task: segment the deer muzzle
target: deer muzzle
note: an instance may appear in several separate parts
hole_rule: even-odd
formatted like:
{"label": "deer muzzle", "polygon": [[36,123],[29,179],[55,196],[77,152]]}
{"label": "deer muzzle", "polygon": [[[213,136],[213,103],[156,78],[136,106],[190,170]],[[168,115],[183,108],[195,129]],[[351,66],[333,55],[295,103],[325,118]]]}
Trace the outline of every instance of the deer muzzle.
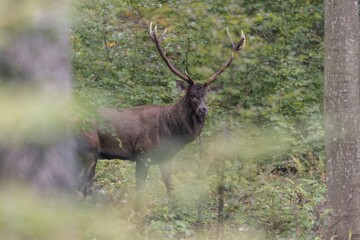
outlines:
{"label": "deer muzzle", "polygon": [[197,113],[196,113],[198,116],[203,117],[207,115],[208,113],[207,107],[205,106],[201,106],[197,109]]}

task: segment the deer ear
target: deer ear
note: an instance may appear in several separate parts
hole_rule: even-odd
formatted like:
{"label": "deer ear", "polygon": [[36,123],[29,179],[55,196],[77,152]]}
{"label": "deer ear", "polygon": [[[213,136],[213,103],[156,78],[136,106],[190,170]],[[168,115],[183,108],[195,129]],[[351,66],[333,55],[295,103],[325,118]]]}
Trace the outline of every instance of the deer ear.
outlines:
{"label": "deer ear", "polygon": [[188,85],[184,82],[182,81],[176,80],[176,86],[179,90],[184,91],[186,91],[188,89]]}
{"label": "deer ear", "polygon": [[218,83],[217,85],[213,86],[208,86],[208,91],[211,92],[217,92],[221,89],[223,88],[223,82]]}

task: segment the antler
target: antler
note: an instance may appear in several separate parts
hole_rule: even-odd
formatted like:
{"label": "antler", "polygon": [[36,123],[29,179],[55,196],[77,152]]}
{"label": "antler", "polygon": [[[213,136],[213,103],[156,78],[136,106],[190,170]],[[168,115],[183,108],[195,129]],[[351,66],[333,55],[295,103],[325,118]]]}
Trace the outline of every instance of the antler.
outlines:
{"label": "antler", "polygon": [[178,70],[176,68],[173,64],[171,64],[165,53],[160,44],[165,35],[167,28],[164,31],[161,35],[160,38],[158,38],[157,33],[157,26],[156,24],[153,32],[152,26],[152,22],[151,21],[149,31],[151,40],[155,43],[156,47],[162,58],[171,71],[179,77],[188,83],[188,84],[193,85],[194,83],[194,81],[189,77],[187,73],[184,74],[182,73]]}
{"label": "antler", "polygon": [[230,33],[228,27],[227,28],[227,33],[229,38],[230,38],[232,49],[231,57],[225,62],[221,68],[217,71],[207,80],[206,84],[208,85],[215,81],[220,74],[231,64],[235,53],[239,51],[241,47],[245,46],[246,40],[246,38],[242,30],[241,31],[241,38],[240,40],[236,45],[233,41],[230,35]]}

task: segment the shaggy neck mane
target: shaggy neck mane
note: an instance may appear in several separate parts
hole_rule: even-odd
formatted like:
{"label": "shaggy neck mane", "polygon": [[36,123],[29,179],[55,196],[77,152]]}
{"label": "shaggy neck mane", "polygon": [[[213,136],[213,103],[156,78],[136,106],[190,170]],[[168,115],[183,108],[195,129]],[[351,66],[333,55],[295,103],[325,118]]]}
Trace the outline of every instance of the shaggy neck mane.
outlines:
{"label": "shaggy neck mane", "polygon": [[201,134],[204,124],[204,118],[200,119],[192,108],[189,99],[184,95],[176,104],[172,106],[168,106],[165,110],[163,117],[166,124],[172,133],[180,135],[184,137],[189,138],[188,140],[192,141]]}

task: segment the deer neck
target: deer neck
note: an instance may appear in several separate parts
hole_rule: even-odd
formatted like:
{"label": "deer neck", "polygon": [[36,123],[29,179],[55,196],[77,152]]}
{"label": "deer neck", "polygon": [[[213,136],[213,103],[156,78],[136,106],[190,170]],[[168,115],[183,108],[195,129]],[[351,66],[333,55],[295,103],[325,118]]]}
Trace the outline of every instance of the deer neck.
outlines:
{"label": "deer neck", "polygon": [[183,135],[185,137],[189,138],[190,142],[201,134],[204,124],[206,118],[199,118],[195,112],[192,108],[190,102],[184,95],[176,104],[170,107],[168,114],[169,118],[171,119],[169,123],[169,128],[175,133],[179,135]]}

